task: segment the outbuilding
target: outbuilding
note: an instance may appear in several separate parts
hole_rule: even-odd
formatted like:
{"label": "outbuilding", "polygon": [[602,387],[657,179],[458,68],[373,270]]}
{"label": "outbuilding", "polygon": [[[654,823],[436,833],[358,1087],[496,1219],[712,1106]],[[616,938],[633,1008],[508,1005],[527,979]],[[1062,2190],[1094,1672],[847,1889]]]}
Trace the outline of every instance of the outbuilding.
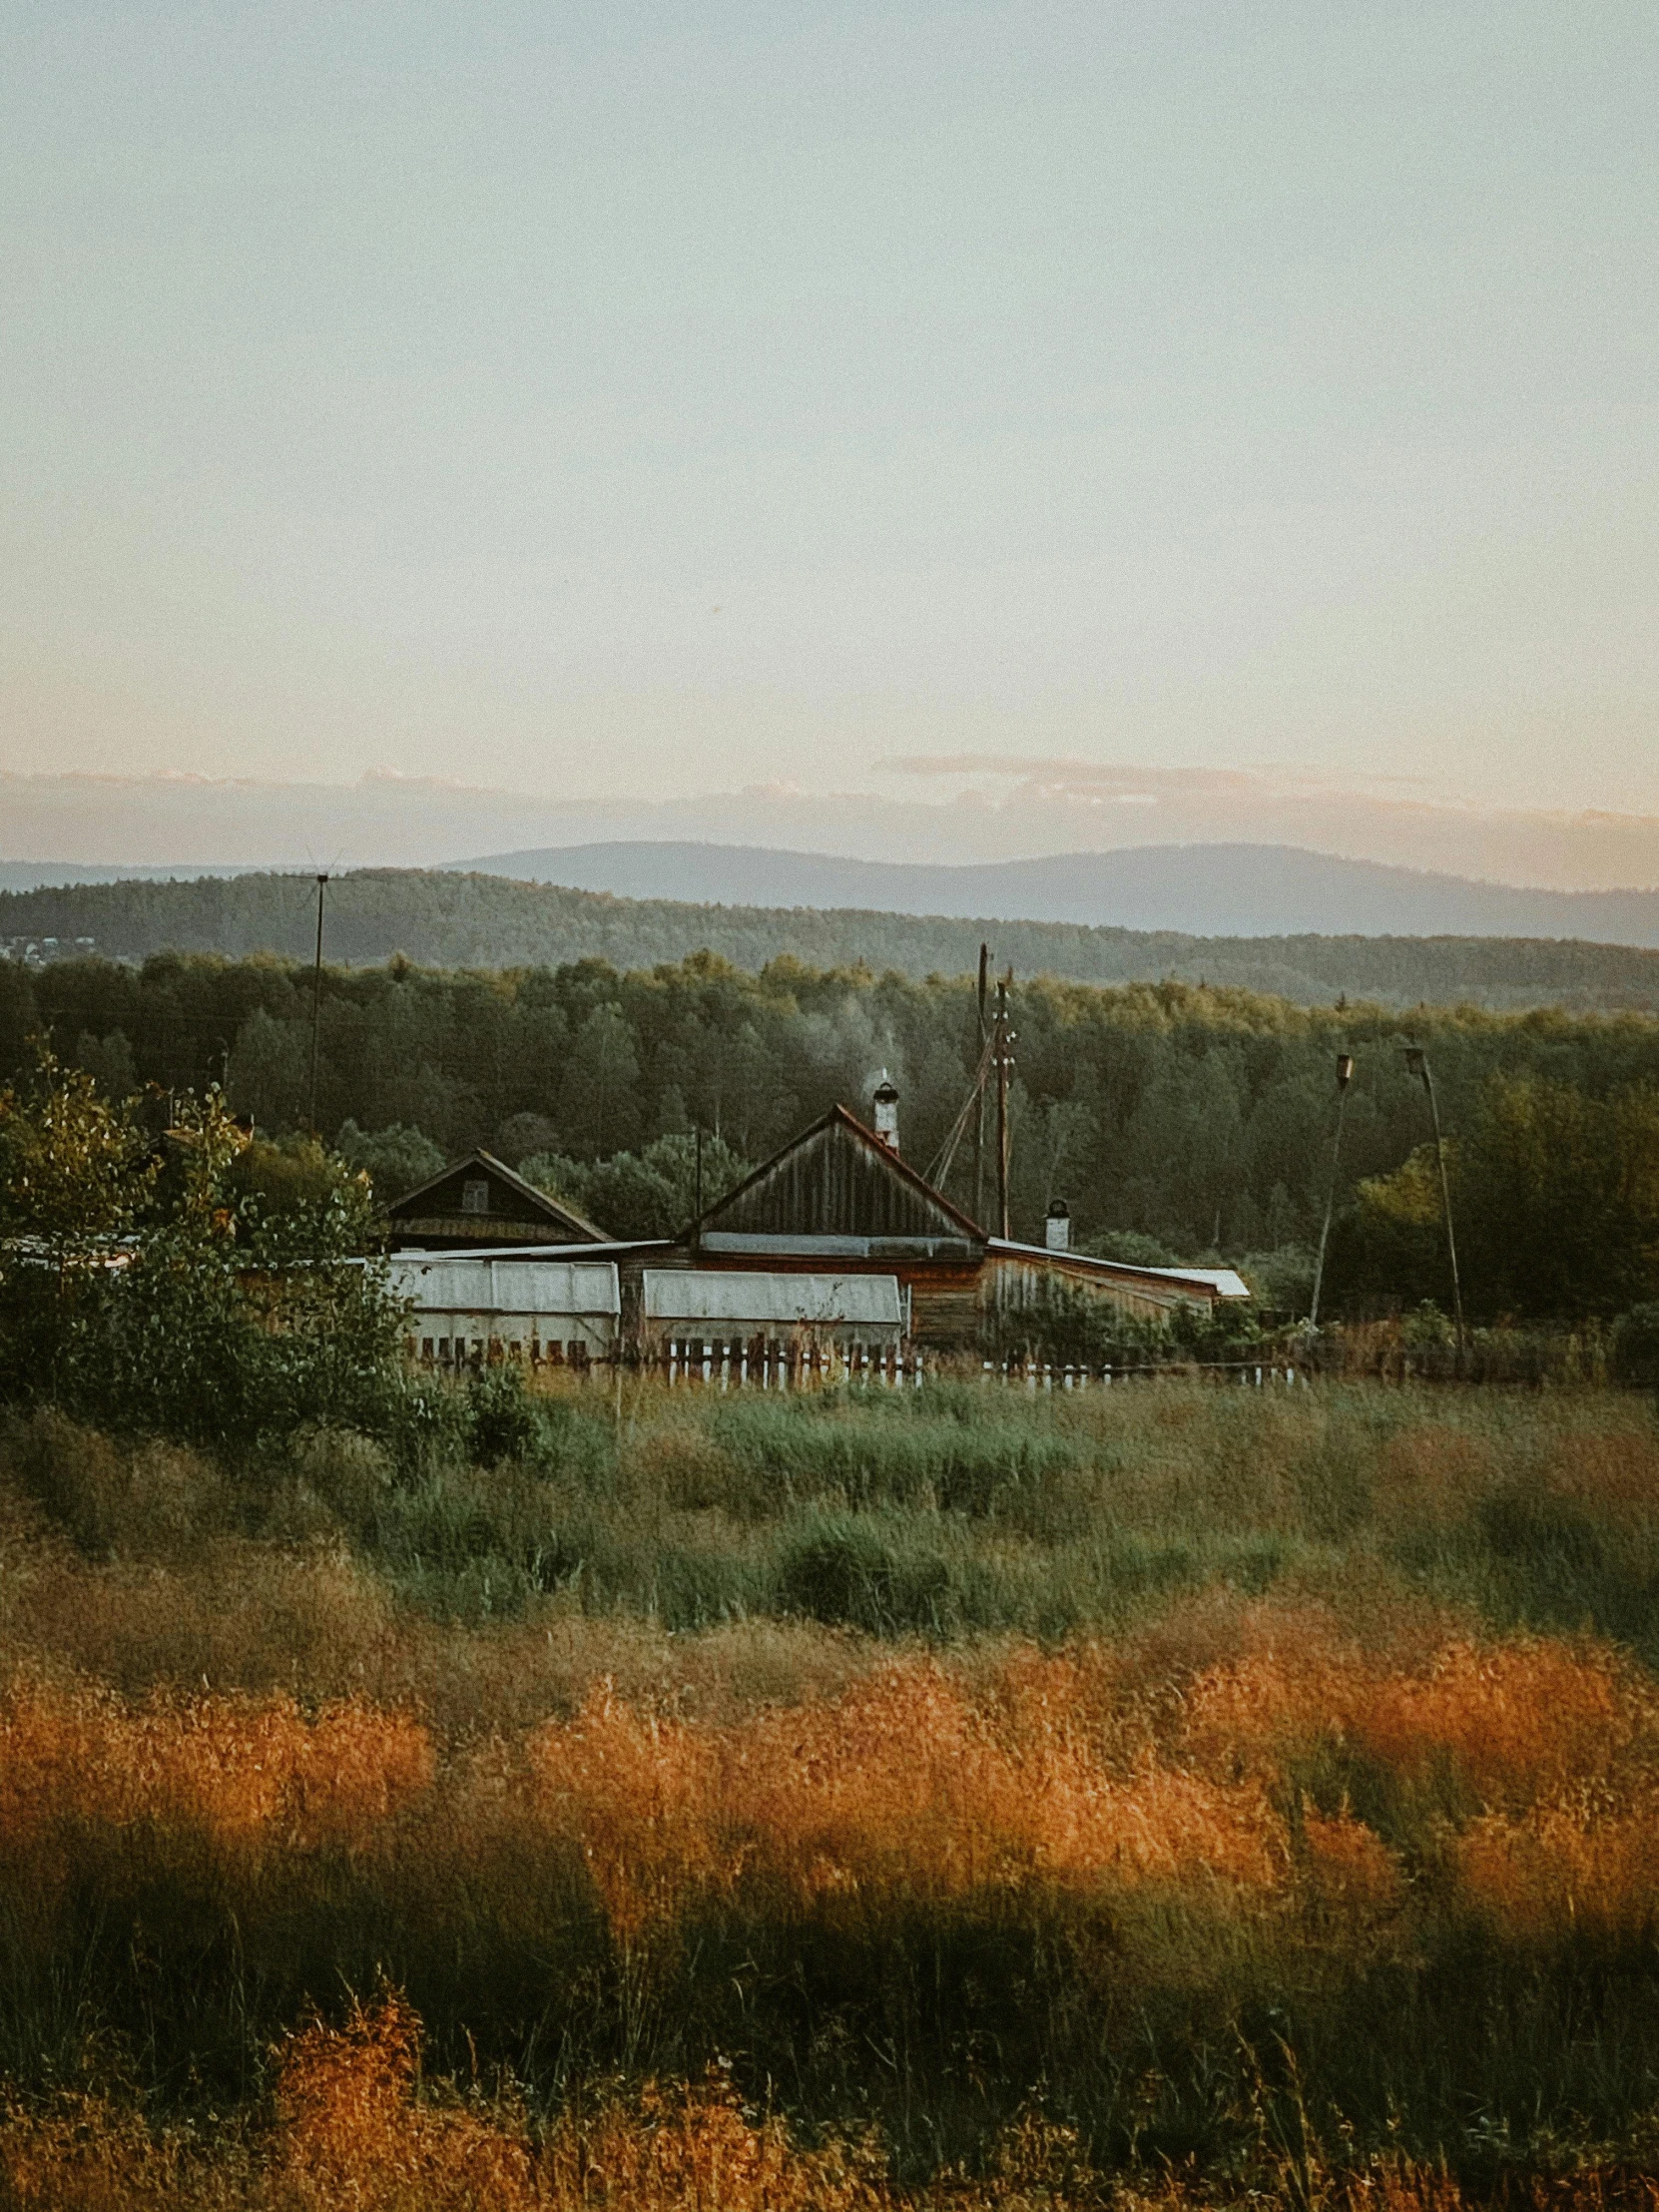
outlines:
{"label": "outbuilding", "polygon": [[404,1253],[390,1259],[388,1270],[391,1291],[411,1305],[405,1348],[419,1363],[452,1370],[504,1360],[539,1366],[545,1363],[582,1367],[614,1355],[621,1307],[619,1277],[615,1262],[509,1256]]}
{"label": "outbuilding", "polygon": [[646,1268],[642,1271],[641,1348],[647,1358],[671,1358],[677,1348],[709,1346],[757,1359],[831,1349],[840,1354],[895,1351],[906,1337],[907,1302],[892,1274],[815,1274],[741,1270]]}

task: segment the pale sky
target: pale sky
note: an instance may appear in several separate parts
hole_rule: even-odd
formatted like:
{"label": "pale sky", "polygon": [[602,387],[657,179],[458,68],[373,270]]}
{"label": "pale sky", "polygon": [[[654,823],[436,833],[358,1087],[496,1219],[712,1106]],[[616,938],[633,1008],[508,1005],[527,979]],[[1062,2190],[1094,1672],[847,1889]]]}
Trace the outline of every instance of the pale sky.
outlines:
{"label": "pale sky", "polygon": [[935,756],[1409,776],[1479,804],[1659,814],[1659,13],[1650,0],[1463,4],[822,5],[163,4],[0,1],[0,770],[346,781],[380,770],[576,800],[659,799],[784,780],[811,792],[917,788],[881,764]]}

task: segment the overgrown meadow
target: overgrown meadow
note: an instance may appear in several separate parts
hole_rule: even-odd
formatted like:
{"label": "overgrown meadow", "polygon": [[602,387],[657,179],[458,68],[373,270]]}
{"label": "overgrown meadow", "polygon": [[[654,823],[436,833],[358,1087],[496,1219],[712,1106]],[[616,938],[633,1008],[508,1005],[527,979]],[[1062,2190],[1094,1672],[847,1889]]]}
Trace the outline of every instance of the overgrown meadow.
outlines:
{"label": "overgrown meadow", "polygon": [[0,2204],[873,2204],[937,2201],[1649,2201],[1659,2126],[1659,1427],[1642,1393],[1344,1383],[1261,1389],[1177,1380],[1066,1394],[982,1382],[784,1397],[616,1382],[534,1398],[489,1370],[470,1391],[435,1391],[386,1444],[322,1426],[233,1457],[113,1438],[46,1409],[15,1411],[0,1436],[0,2070],[12,2087],[0,2141]]}

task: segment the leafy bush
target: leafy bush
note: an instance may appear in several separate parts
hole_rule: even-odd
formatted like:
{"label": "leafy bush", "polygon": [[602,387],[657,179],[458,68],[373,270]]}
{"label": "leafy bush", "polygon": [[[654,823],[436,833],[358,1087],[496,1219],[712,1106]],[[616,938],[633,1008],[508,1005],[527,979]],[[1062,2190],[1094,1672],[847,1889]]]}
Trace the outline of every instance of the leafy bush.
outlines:
{"label": "leafy bush", "polygon": [[899,1549],[864,1517],[833,1514],[811,1524],[790,1545],[781,1564],[779,1587],[783,1607],[830,1625],[853,1626],[877,1634],[945,1628],[955,1610],[949,1568],[939,1555],[920,1549]]}
{"label": "leafy bush", "polygon": [[42,1054],[29,1086],[0,1094],[0,1392],[98,1419],[116,1429],[243,1451],[311,1421],[383,1429],[400,1390],[401,1314],[377,1265],[360,1257],[373,1241],[368,1184],[314,1146],[269,1149],[245,1175],[254,1146],[217,1091],[172,1101],[168,1129],[154,1136],[133,1101],[107,1102],[90,1079]]}
{"label": "leafy bush", "polygon": [[519,1368],[506,1364],[481,1370],[468,1381],[466,1404],[471,1455],[483,1466],[494,1466],[506,1459],[530,1460],[537,1456],[543,1441],[542,1429]]}

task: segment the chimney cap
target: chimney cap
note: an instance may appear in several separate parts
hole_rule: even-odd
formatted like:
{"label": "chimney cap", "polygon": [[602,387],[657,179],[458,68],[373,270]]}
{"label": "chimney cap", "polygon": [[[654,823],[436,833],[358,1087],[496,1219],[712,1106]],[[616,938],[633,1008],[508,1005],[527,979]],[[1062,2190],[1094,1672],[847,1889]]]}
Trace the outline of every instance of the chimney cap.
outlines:
{"label": "chimney cap", "polygon": [[874,1101],[884,1105],[897,1103],[899,1093],[885,1067],[880,1070],[873,1094]]}
{"label": "chimney cap", "polygon": [[1050,1203],[1047,1210],[1047,1216],[1051,1219],[1069,1219],[1069,1205],[1062,1198],[1055,1198]]}

